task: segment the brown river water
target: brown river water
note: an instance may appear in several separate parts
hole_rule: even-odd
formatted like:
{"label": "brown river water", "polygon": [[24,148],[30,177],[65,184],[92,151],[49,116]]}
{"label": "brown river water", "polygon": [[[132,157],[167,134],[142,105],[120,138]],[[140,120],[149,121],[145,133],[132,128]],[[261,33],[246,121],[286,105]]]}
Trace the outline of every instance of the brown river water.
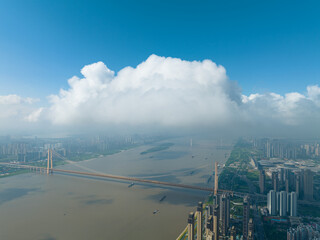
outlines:
{"label": "brown river water", "polygon": [[[129,239],[134,240],[174,240],[186,226],[188,213],[196,209],[197,202],[205,200],[209,193],[195,190],[182,189],[143,184],[136,184],[129,188],[130,182],[117,181],[97,178],[93,177],[75,176],[57,173],[49,176],[31,173],[14,176],[0,179],[0,240],[98,240],[102,239],[107,240]],[[204,140],[194,140],[192,148],[188,139],[181,138],[164,141],[175,143],[170,149],[141,155],[140,153],[152,147],[152,145],[141,146],[112,155],[67,165],[59,166],[59,168],[112,174],[116,175],[131,176],[171,182],[202,186],[213,186],[213,182],[208,180],[213,171],[213,164],[215,160],[223,164],[227,159],[230,150],[216,148],[216,141]],[[157,214],[152,214],[156,210],[160,210]],[[159,200],[165,196],[164,201]]]}

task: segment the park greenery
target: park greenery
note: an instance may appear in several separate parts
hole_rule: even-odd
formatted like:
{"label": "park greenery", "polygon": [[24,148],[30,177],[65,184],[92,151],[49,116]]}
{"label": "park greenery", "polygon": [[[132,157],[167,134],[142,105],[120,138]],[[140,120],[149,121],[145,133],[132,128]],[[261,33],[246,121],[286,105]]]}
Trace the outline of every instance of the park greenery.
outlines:
{"label": "park greenery", "polygon": [[246,176],[249,180],[254,181],[254,182],[259,181],[259,171],[255,170],[251,170],[253,171],[248,171],[246,175]]}
{"label": "park greenery", "polygon": [[225,165],[227,167],[231,165],[237,165],[237,168],[244,170],[248,168],[247,167],[250,161],[251,147],[251,145],[247,143],[243,140],[239,140],[235,146],[234,147]]}
{"label": "park greenery", "polygon": [[248,168],[250,164],[250,158],[252,150],[252,145],[241,138],[235,145],[231,152],[229,157],[222,172],[219,177],[219,182],[220,188],[242,192],[249,192],[249,188],[247,182],[245,181],[245,177],[252,181],[256,181],[258,176],[256,172],[248,172]]}
{"label": "park greenery", "polygon": [[238,174],[237,175],[237,171],[235,168],[225,167],[219,177],[219,187],[223,189],[230,190],[234,190],[242,192],[247,192],[248,191],[248,187],[246,182],[242,180]]}
{"label": "park greenery", "polygon": [[317,217],[319,217],[320,215],[320,207],[312,205],[300,204],[299,205],[298,211],[300,216]]}
{"label": "park greenery", "polygon": [[266,234],[267,239],[272,239],[283,240],[287,239],[287,230],[289,226],[287,223],[273,223],[270,221],[266,221],[263,225],[265,234]]}

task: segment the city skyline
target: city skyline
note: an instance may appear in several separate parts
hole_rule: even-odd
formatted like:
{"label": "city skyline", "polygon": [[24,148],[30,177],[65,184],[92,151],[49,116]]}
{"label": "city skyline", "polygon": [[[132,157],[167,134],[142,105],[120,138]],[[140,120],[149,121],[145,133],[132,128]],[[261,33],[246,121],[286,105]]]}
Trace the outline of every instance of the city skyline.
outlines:
{"label": "city skyline", "polygon": [[[153,191],[157,184],[162,189],[167,185],[179,195],[187,189],[205,192],[206,197],[203,202],[198,203],[197,211],[189,213],[188,224],[184,229],[177,228],[176,235],[178,240],[205,239],[210,240],[219,238],[234,239],[241,237],[248,240],[261,239],[275,239],[273,234],[281,234],[280,239],[284,239],[285,235],[298,234],[302,226],[307,226],[311,219],[313,228],[309,231],[308,236],[319,235],[317,218],[319,206],[318,200],[319,196],[319,142],[304,140],[295,141],[263,138],[259,139],[250,138],[244,139],[239,139],[235,145],[229,146],[216,139],[192,139],[192,145],[190,138],[172,138],[141,136],[135,134],[134,136],[112,136],[105,135],[62,138],[20,138],[7,136],[0,139],[0,175],[10,180],[21,174],[21,177],[29,171],[40,177],[46,175],[52,181],[64,178],[64,174],[70,174],[74,177],[97,184],[98,178],[115,179],[123,181],[126,185],[124,189],[138,189],[140,184],[151,184]],[[177,153],[178,148],[186,150],[179,157],[182,161],[197,164],[202,161],[209,163],[203,167],[183,169],[177,172],[170,170],[171,164],[165,167],[162,174],[150,175],[145,172],[139,177],[127,176],[123,167],[102,171],[79,165],[88,162],[102,161],[110,167],[110,161],[114,155],[114,161],[123,166],[123,159],[116,157],[123,154],[136,153],[136,159],[148,161],[158,161],[159,157],[163,156],[162,160],[171,163],[173,159],[167,158],[167,153]],[[171,196],[165,195],[154,200],[158,205],[150,214],[156,215],[163,214],[164,208],[163,201],[169,204]],[[193,185],[179,183],[175,178],[162,181],[158,178],[171,176],[181,175],[194,181]],[[220,159],[216,161],[217,156],[203,149],[214,151],[221,151]],[[151,167],[156,170],[153,164],[143,164],[142,168]],[[97,177],[97,179],[81,179],[81,176]],[[129,160],[130,164],[135,165],[140,162]],[[72,165],[81,169],[68,170]],[[119,169],[123,174],[114,175]],[[196,181],[200,173],[200,182]],[[272,222],[279,222],[271,227]],[[203,171],[209,172],[203,176]],[[182,215],[187,217],[187,211]]]}

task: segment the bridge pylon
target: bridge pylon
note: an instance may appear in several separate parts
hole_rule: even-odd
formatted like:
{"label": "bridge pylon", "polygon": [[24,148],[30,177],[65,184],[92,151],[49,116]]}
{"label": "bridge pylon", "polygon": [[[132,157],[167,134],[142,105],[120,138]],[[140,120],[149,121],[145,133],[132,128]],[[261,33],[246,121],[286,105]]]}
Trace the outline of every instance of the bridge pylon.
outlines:
{"label": "bridge pylon", "polygon": [[47,174],[48,176],[51,172],[51,174],[53,173],[53,169],[52,156],[52,149],[48,149],[48,153],[47,168]]}
{"label": "bridge pylon", "polygon": [[214,186],[214,195],[216,196],[218,192],[218,163],[219,162],[215,161],[215,171]]}

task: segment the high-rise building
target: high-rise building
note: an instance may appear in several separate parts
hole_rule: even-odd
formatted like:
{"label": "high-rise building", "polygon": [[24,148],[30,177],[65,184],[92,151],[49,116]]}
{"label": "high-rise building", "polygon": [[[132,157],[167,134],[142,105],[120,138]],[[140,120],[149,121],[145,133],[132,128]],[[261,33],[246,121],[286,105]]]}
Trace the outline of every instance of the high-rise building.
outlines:
{"label": "high-rise building", "polygon": [[285,181],[285,191],[288,192],[290,191],[289,187],[290,188],[289,182],[289,178],[286,178]]}
{"label": "high-rise building", "polygon": [[226,223],[229,230],[230,224],[230,196],[231,195],[227,194],[227,208],[226,219]]}
{"label": "high-rise building", "polygon": [[[208,205],[208,215],[212,215],[213,213],[213,209],[215,205],[215,204],[213,201],[213,205]],[[213,198],[213,200],[214,200],[214,199]]]}
{"label": "high-rise building", "polygon": [[295,176],[295,182],[296,180],[295,185],[295,191],[297,195],[297,198],[300,198],[301,194],[300,181],[301,178],[300,173],[296,173]]}
{"label": "high-rise building", "polygon": [[285,180],[285,172],[283,168],[280,168],[279,176],[280,184],[283,184]]}
{"label": "high-rise building", "polygon": [[204,226],[207,226],[207,222],[210,215],[209,213],[208,215],[209,211],[209,206],[206,206],[204,212]]}
{"label": "high-rise building", "polygon": [[203,203],[201,202],[198,203],[197,212],[197,240],[202,240],[202,234],[203,236],[202,229],[202,219]]}
{"label": "high-rise building", "polygon": [[213,195],[213,200],[212,198],[213,202],[212,207],[214,207],[210,210],[212,210],[211,214],[211,216],[213,212],[213,208],[217,205],[219,205],[219,203],[220,197],[217,195]]}
{"label": "high-rise building", "polygon": [[278,214],[277,213],[278,211],[280,216],[286,216],[288,215],[293,216],[297,216],[297,194],[294,192],[288,193],[284,191],[278,192],[273,191],[275,190],[270,190],[267,196],[267,207],[270,215],[274,216]]}
{"label": "high-rise building", "polygon": [[249,219],[250,207],[249,200],[248,196],[245,196],[243,202],[243,239],[246,240],[248,239],[248,225]]}
{"label": "high-rise building", "polygon": [[280,194],[280,204],[279,215],[282,216],[287,216],[287,192],[283,191],[281,191]]}
{"label": "high-rise building", "polygon": [[233,225],[230,231],[230,240],[236,240],[236,230],[234,226]]}
{"label": "high-rise building", "polygon": [[264,194],[265,190],[265,181],[266,177],[265,176],[265,172],[264,170],[260,170],[259,181],[260,193],[263,194]]}
{"label": "high-rise building", "polygon": [[276,199],[277,213],[281,212],[280,211],[280,192],[276,192]]}
{"label": "high-rise building", "polygon": [[289,171],[288,179],[289,183],[289,190],[290,192],[295,191],[295,176],[294,171],[293,173],[290,169]]}
{"label": "high-rise building", "polygon": [[313,199],[313,172],[310,170],[308,169],[304,171],[304,200],[312,201]]}
{"label": "high-rise building", "polygon": [[297,231],[296,233],[295,229],[289,228],[287,231],[287,240],[297,240]]}
{"label": "high-rise building", "polygon": [[214,233],[213,232],[209,232],[206,236],[206,240],[214,240]]}
{"label": "high-rise building", "polygon": [[276,192],[274,190],[270,190],[267,196],[267,205],[269,213],[269,214],[273,216],[277,215],[277,205]]}
{"label": "high-rise building", "polygon": [[291,205],[291,193],[287,192],[286,191],[287,195],[287,200],[286,209],[287,215],[290,215]]}
{"label": "high-rise building", "polygon": [[221,195],[220,206],[220,210],[221,228],[221,232],[222,236],[227,236],[228,234],[229,225],[230,219],[230,200],[229,195],[224,193],[224,194]]}
{"label": "high-rise building", "polygon": [[284,176],[284,180],[285,190],[288,192],[292,191],[294,187],[295,183],[294,182],[294,175],[290,169],[285,169],[284,174],[285,172]]}
{"label": "high-rise building", "polygon": [[209,216],[209,217],[206,224],[206,235],[209,236],[207,235],[211,232],[213,232],[213,216]]}
{"label": "high-rise building", "polygon": [[319,156],[320,154],[320,148],[318,143],[315,148],[315,156]]}
{"label": "high-rise building", "polygon": [[248,238],[246,239],[250,240],[254,240],[254,226],[253,219],[251,218],[249,219],[248,228]]}
{"label": "high-rise building", "polygon": [[269,140],[267,140],[266,147],[266,157],[269,158],[271,157],[270,150],[270,144]]}
{"label": "high-rise building", "polygon": [[213,228],[214,236],[214,240],[218,240],[219,238],[219,205],[215,206],[215,207],[213,211]]}
{"label": "high-rise building", "polygon": [[313,239],[311,240],[320,239],[320,235],[319,226],[316,224],[309,224],[303,225],[305,224],[299,224],[296,228],[292,228],[292,227],[287,230],[287,239],[290,240],[306,240]]}
{"label": "high-rise building", "polygon": [[278,172],[272,172],[272,182],[274,191],[277,191],[275,192],[279,191],[279,183]]}
{"label": "high-rise building", "polygon": [[194,240],[194,213],[192,212],[189,213],[188,222],[188,240]]}
{"label": "high-rise building", "polygon": [[295,192],[291,192],[290,195],[290,216],[294,216],[293,217],[297,216],[297,194]]}

